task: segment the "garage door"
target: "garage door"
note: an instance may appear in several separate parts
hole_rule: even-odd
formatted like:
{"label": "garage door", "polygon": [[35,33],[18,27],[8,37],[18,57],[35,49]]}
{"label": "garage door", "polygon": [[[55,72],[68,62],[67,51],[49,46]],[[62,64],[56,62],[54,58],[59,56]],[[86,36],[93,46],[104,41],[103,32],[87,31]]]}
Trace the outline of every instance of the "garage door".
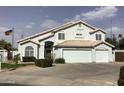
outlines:
{"label": "garage door", "polygon": [[88,62],[92,62],[91,59],[92,61],[91,56],[91,51],[89,50],[64,50],[63,52],[63,56],[67,63],[77,63]]}
{"label": "garage door", "polygon": [[102,50],[104,51],[100,50],[96,50],[96,62],[109,62],[108,51],[109,50]]}

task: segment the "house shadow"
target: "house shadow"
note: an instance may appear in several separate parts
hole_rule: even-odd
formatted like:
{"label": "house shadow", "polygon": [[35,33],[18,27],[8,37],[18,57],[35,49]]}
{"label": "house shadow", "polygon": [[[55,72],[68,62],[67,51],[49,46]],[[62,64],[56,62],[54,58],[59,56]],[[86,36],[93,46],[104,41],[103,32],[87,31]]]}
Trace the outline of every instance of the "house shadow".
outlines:
{"label": "house shadow", "polygon": [[15,83],[0,83],[0,86],[32,86],[30,85],[21,84]]}

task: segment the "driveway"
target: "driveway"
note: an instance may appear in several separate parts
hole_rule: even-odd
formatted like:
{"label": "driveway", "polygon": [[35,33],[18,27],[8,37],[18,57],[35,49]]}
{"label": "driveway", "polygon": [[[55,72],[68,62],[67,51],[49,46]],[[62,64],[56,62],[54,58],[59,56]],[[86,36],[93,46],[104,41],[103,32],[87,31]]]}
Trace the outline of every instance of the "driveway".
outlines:
{"label": "driveway", "polygon": [[119,68],[124,64],[120,63],[77,63],[75,64],[62,64],[56,65],[52,67],[46,68],[41,68],[34,66],[29,66],[20,68],[16,70],[5,72],[1,72],[0,75],[0,85],[68,85],[89,86],[93,85],[94,86],[102,86],[106,85],[113,86],[117,85],[117,83],[119,72]]}

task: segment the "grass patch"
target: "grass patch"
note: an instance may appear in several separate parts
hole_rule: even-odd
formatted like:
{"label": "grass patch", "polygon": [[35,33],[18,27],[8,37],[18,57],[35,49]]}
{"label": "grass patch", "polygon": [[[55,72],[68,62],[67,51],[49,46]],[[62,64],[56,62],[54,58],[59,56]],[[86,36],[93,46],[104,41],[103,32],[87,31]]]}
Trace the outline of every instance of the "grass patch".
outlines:
{"label": "grass patch", "polygon": [[13,70],[17,68],[26,66],[31,65],[33,64],[15,64],[5,63],[1,63],[1,69],[12,69]]}

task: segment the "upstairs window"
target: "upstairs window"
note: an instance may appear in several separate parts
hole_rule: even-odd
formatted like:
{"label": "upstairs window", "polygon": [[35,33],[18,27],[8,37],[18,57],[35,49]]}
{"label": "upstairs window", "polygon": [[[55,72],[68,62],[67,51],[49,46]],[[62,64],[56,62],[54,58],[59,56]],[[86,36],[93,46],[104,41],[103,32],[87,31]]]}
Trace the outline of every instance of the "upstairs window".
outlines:
{"label": "upstairs window", "polygon": [[65,38],[65,34],[63,33],[58,33],[58,40],[64,40]]}
{"label": "upstairs window", "polygon": [[96,40],[101,40],[101,34],[96,34]]}

